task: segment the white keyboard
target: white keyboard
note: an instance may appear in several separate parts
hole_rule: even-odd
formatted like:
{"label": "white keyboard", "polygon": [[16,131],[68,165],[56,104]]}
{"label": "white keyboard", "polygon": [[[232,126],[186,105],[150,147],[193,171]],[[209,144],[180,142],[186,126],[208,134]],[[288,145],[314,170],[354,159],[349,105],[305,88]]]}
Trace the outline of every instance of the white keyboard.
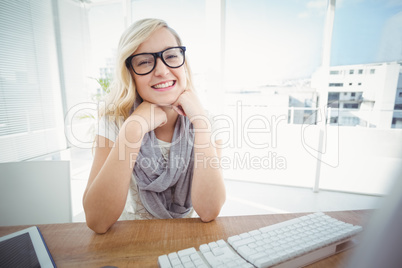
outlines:
{"label": "white keyboard", "polygon": [[190,267],[242,267],[246,268],[251,267],[299,267],[304,266],[349,248],[354,244],[352,238],[358,233],[362,231],[362,227],[340,221],[322,213],[318,212],[258,229],[245,233],[229,237],[226,242],[222,240],[201,245],[198,252],[194,247],[165,255],[159,256],[158,261],[159,267],[163,268]]}

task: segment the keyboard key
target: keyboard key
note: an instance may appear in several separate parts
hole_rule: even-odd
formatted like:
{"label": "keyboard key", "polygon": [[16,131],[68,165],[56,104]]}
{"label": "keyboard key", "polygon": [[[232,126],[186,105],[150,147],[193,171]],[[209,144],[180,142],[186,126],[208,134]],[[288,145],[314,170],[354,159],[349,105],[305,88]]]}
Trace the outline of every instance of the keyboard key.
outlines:
{"label": "keyboard key", "polygon": [[170,253],[168,256],[170,260],[171,259],[179,258],[176,252],[172,252],[174,253]]}
{"label": "keyboard key", "polygon": [[190,248],[178,251],[178,256],[181,258],[185,256],[192,255],[190,254],[196,253],[196,249],[193,247],[191,248]]}
{"label": "keyboard key", "polygon": [[230,244],[237,250],[240,246],[249,244],[250,243],[255,242],[255,239],[251,237],[243,239],[240,240],[237,240]]}
{"label": "keyboard key", "polygon": [[218,240],[217,243],[219,247],[226,247],[227,245],[227,243],[223,240]]}
{"label": "keyboard key", "polygon": [[249,238],[251,235],[249,233],[243,233],[239,235],[241,239],[242,237],[242,239]]}
{"label": "keyboard key", "polygon": [[205,252],[203,255],[209,264],[213,267],[215,267],[221,264],[222,264],[222,262],[216,258],[215,257],[212,252]]}
{"label": "keyboard key", "polygon": [[252,236],[259,235],[262,233],[258,230],[254,230],[248,233]]}
{"label": "keyboard key", "polygon": [[191,262],[186,262],[183,264],[184,268],[196,268],[196,266]]}
{"label": "keyboard key", "polygon": [[211,250],[214,248],[218,247],[218,244],[216,242],[212,242],[207,245],[209,246]]}
{"label": "keyboard key", "polygon": [[209,246],[206,244],[202,244],[204,245],[201,245],[199,249],[200,249],[200,251],[204,253],[205,252],[209,252],[210,250]]}
{"label": "keyboard key", "polygon": [[214,248],[212,250],[212,254],[213,252],[214,256],[219,256],[224,254],[223,250],[219,247]]}
{"label": "keyboard key", "polygon": [[266,256],[262,258],[256,260],[255,265],[258,267],[267,267],[273,265],[275,263],[273,258],[269,256]]}
{"label": "keyboard key", "polygon": [[258,253],[250,255],[247,260],[252,263],[256,263],[257,260],[263,258],[267,258],[268,256],[269,255],[263,252],[258,252]]}
{"label": "keyboard key", "polygon": [[170,263],[169,259],[167,255],[163,255],[158,257],[158,263],[160,267],[168,268],[172,268],[172,267]]}
{"label": "keyboard key", "polygon": [[170,261],[173,267],[178,266],[182,264],[180,260],[177,258],[170,258]]}
{"label": "keyboard key", "polygon": [[253,254],[257,253],[257,251],[247,246],[248,245],[244,245],[240,247],[237,250],[238,253],[246,259],[247,259],[248,256]]}
{"label": "keyboard key", "polygon": [[236,236],[238,235],[230,237],[229,236],[228,241],[231,245],[234,241],[241,240],[240,236]]}

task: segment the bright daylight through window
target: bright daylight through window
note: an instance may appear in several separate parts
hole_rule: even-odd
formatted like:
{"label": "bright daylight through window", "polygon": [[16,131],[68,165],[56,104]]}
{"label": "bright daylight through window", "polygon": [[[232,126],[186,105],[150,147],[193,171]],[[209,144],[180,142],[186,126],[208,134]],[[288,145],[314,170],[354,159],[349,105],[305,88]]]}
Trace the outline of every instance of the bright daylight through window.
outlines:
{"label": "bright daylight through window", "polygon": [[402,2],[393,0],[355,0],[351,1],[331,0],[290,0],[286,1],[206,0],[88,0],[84,1],[62,0],[28,1],[1,1],[0,6],[0,30],[2,37],[0,44],[0,133],[1,162],[28,160],[68,148],[91,149],[96,126],[98,104],[102,102],[114,74],[115,55],[119,37],[127,26],[141,18],[154,17],[163,19],[180,34],[186,47],[186,58],[191,64],[197,92],[201,100],[221,125],[220,133],[223,143],[222,165],[225,178],[230,179],[373,194],[384,194],[389,186],[389,181],[402,163]]}

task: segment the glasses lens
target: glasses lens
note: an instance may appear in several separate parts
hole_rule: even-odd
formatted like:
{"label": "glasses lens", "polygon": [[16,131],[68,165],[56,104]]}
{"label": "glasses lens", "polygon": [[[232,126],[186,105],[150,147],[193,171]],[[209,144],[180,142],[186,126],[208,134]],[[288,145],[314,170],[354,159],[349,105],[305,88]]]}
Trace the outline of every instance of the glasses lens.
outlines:
{"label": "glasses lens", "polygon": [[154,56],[151,54],[140,54],[142,55],[137,55],[132,58],[132,62],[131,63],[134,70],[137,74],[144,74],[150,72],[153,68],[155,60],[154,61]]}
{"label": "glasses lens", "polygon": [[180,67],[184,62],[184,51],[180,48],[171,48],[165,51],[164,51],[162,55],[163,59],[168,66],[174,68]]}

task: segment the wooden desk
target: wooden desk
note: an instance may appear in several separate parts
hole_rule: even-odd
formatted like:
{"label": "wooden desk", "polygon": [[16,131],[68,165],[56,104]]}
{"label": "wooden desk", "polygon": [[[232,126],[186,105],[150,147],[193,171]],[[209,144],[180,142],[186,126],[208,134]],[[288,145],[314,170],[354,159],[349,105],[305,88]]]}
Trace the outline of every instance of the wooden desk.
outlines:
{"label": "wooden desk", "polygon": [[[158,267],[157,262],[158,256],[192,247],[198,248],[201,244],[212,242],[221,239],[226,240],[231,236],[304,215],[309,213],[297,213],[295,214],[279,214],[246,216],[220,217],[209,223],[202,223],[198,218],[184,219],[160,220],[126,221],[117,222],[105,235],[98,235],[88,228],[85,223],[77,223],[38,225],[49,249],[58,267],[92,267],[115,266],[120,268],[127,267]],[[367,210],[359,211],[327,212],[330,216],[349,223],[364,225],[371,212]],[[354,250],[349,250],[315,263],[308,267],[344,267],[348,257]],[[29,227],[27,226],[13,226],[9,227],[0,227],[0,237],[8,234]]]}

